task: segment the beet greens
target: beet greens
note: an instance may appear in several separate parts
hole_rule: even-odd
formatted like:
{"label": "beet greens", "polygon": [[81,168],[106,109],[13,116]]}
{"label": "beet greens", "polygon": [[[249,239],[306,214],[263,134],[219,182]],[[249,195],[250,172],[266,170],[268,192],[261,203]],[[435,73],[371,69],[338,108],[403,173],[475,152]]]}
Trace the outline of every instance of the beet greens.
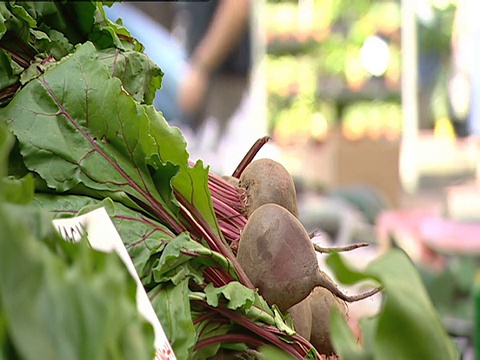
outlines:
{"label": "beet greens", "polygon": [[[215,354],[223,342],[239,350],[271,344],[300,359],[318,357],[310,344],[294,333],[288,320],[275,308],[270,308],[255,290],[234,256],[233,249],[246,220],[241,214],[242,198],[230,185],[209,171],[202,161],[192,163],[186,150],[186,143],[179,129],[169,126],[161,114],[151,106],[152,94],[160,85],[161,70],[142,53],[142,47],[121,27],[106,20],[100,4],[87,2],[38,4],[9,2],[0,4],[1,14],[10,14],[3,23],[5,30],[0,36],[0,55],[10,67],[5,85],[0,91],[4,107],[0,109],[0,117],[15,136],[17,143],[10,156],[21,161],[10,168],[10,173],[18,177],[29,173],[35,177],[36,191],[35,202],[58,217],[73,216],[101,207],[105,207],[121,236],[178,358],[201,359]],[[141,74],[133,81],[120,70],[128,68]]]}

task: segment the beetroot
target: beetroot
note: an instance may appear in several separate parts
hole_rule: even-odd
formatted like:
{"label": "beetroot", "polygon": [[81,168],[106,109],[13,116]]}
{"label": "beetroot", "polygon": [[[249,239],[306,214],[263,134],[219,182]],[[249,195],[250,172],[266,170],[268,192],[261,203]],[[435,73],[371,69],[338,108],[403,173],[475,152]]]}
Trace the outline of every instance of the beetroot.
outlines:
{"label": "beetroot", "polygon": [[264,204],[252,213],[242,233],[237,254],[237,260],[249,278],[269,304],[276,304],[283,312],[303,299],[314,289],[315,279],[319,271],[316,255],[309,237],[301,223],[287,210],[281,206],[274,204]]}
{"label": "beetroot", "polygon": [[299,334],[310,342],[320,354],[334,354],[334,349],[331,341],[330,330],[330,323],[332,310],[336,308],[343,317],[347,318],[347,307],[344,301],[340,300],[328,290],[322,287],[315,287],[312,291],[306,298],[288,310],[292,318],[295,330]]}
{"label": "beetroot", "polygon": [[380,289],[375,289],[367,293],[355,296],[348,296],[344,294],[320,271],[314,247],[306,230],[297,218],[282,206],[275,204],[266,204],[261,206],[252,213],[242,233],[237,254],[237,260],[253,284],[258,288],[259,292],[270,305],[276,304],[281,311],[285,311],[305,298],[315,287],[320,286],[325,288],[341,299],[349,302],[363,299],[376,293]]}
{"label": "beetroot", "polygon": [[298,303],[293,306],[288,310],[293,320],[294,328],[296,332],[310,342],[310,338],[312,330],[312,312],[309,301],[310,294],[307,298]]}
{"label": "beetroot", "polygon": [[287,209],[296,217],[298,217],[297,197],[293,180],[291,176],[285,168],[279,163],[273,160],[267,158],[263,158],[254,161],[249,164],[242,173],[239,180],[239,187],[245,189],[247,200],[247,206],[245,210],[245,216],[248,218],[256,209],[265,204],[277,204]]}
{"label": "beetroot", "polygon": [[332,309],[337,308],[342,316],[347,317],[347,307],[344,301],[340,300],[327,289],[320,287],[316,287],[308,297],[306,300],[308,301],[311,311],[312,316],[311,321],[312,324],[311,329],[310,342],[317,350],[319,352],[323,354],[330,354],[334,352],[330,336],[330,322]]}

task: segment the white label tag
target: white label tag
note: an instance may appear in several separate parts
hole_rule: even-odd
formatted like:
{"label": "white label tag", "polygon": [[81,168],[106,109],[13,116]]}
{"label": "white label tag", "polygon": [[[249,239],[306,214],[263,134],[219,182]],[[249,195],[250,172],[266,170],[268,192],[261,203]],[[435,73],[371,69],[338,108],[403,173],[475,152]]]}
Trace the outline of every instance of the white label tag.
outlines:
{"label": "white label tag", "polygon": [[93,249],[104,252],[110,252],[115,251],[120,257],[137,284],[136,300],[138,309],[145,319],[151,323],[154,329],[156,354],[154,359],[161,360],[176,360],[175,356],[162,327],[140,280],[126,248],[109,216],[104,208],[100,208],[91,212],[77,217],[53,220],[53,224],[64,238],[69,241],[79,241],[86,231],[89,243]]}

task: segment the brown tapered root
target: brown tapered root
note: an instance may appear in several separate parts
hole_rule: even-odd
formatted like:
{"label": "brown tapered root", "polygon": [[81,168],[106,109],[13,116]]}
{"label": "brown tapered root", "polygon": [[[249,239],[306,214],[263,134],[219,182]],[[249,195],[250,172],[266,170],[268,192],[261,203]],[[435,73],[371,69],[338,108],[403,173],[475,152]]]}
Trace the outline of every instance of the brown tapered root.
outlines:
{"label": "brown tapered root", "polygon": [[361,242],[363,243],[358,243],[344,246],[334,247],[322,247],[316,244],[313,244],[316,251],[322,253],[329,253],[342,252],[354,250],[363,247],[369,246],[369,244],[365,242]]}
{"label": "brown tapered root", "polygon": [[366,299],[380,292],[383,288],[382,286],[373,289],[364,293],[356,295],[352,295],[350,296],[345,294],[337,288],[334,285],[333,288],[332,288],[320,285],[321,286],[326,288],[334,294],[338,298],[347,302],[354,302]]}

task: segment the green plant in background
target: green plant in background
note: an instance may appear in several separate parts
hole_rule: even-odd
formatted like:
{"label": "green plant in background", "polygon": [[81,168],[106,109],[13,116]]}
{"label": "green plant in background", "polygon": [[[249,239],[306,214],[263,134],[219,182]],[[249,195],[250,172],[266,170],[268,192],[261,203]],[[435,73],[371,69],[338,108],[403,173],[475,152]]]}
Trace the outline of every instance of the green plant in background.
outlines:
{"label": "green plant in background", "polygon": [[373,138],[377,138],[386,137],[390,139],[397,139],[401,131],[402,123],[402,116],[400,104],[392,101],[378,101],[370,102],[366,101],[362,102],[359,101],[349,106],[344,111],[342,125],[344,134],[352,138],[360,138],[366,136]]}
{"label": "green plant in background", "polygon": [[362,319],[360,323],[363,338],[361,346],[351,332],[344,320],[337,314],[332,316],[332,336],[335,347],[342,359],[354,360],[409,359],[458,359],[460,355],[455,345],[450,341],[446,332],[437,330],[443,327],[439,316],[432,303],[415,266],[402,250],[395,249],[371,262],[362,272],[355,271],[346,266],[338,254],[331,254],[327,261],[341,283],[352,284],[363,278],[377,278],[385,286],[384,293],[384,300],[381,311],[374,317]]}
{"label": "green plant in background", "polygon": [[465,337],[472,339],[473,332],[475,325],[473,320],[476,312],[473,298],[479,262],[478,257],[468,256],[451,255],[445,254],[445,267],[441,270],[433,270],[421,265],[417,266],[422,279],[435,307],[438,311],[445,324],[447,330],[452,334]]}
{"label": "green plant in background", "polygon": [[[386,94],[390,94],[394,101],[399,101],[398,89],[400,72],[399,47],[400,5],[394,1],[378,1],[366,0],[353,2],[338,0],[316,1],[313,9],[315,22],[310,37],[303,35],[299,23],[291,29],[289,35],[284,34],[283,24],[274,24],[275,19],[281,19],[287,8],[296,12],[298,17],[298,7],[293,3],[268,3],[267,9],[269,21],[266,26],[273,35],[277,30],[280,36],[271,35],[267,55],[267,82],[269,98],[269,124],[273,134],[277,124],[283,127],[281,133],[286,133],[285,121],[277,120],[286,116],[305,116],[304,112],[298,113],[293,109],[291,97],[300,96],[310,98],[312,103],[330,102],[337,103],[336,115],[332,118],[331,113],[321,113],[329,125],[343,121],[339,116],[342,108],[355,102],[369,99],[384,98]],[[361,62],[360,53],[366,39],[374,35],[379,35],[386,39],[390,54],[388,66],[380,77],[384,83],[382,88],[374,87],[362,95],[367,82],[372,77]],[[299,89],[296,71],[304,67],[310,72],[309,83],[313,83],[313,88]],[[317,106],[312,105],[308,119],[317,111]],[[308,133],[308,120],[302,131]],[[298,133],[292,128],[292,139]],[[371,107],[376,107],[376,103],[372,102]]]}

